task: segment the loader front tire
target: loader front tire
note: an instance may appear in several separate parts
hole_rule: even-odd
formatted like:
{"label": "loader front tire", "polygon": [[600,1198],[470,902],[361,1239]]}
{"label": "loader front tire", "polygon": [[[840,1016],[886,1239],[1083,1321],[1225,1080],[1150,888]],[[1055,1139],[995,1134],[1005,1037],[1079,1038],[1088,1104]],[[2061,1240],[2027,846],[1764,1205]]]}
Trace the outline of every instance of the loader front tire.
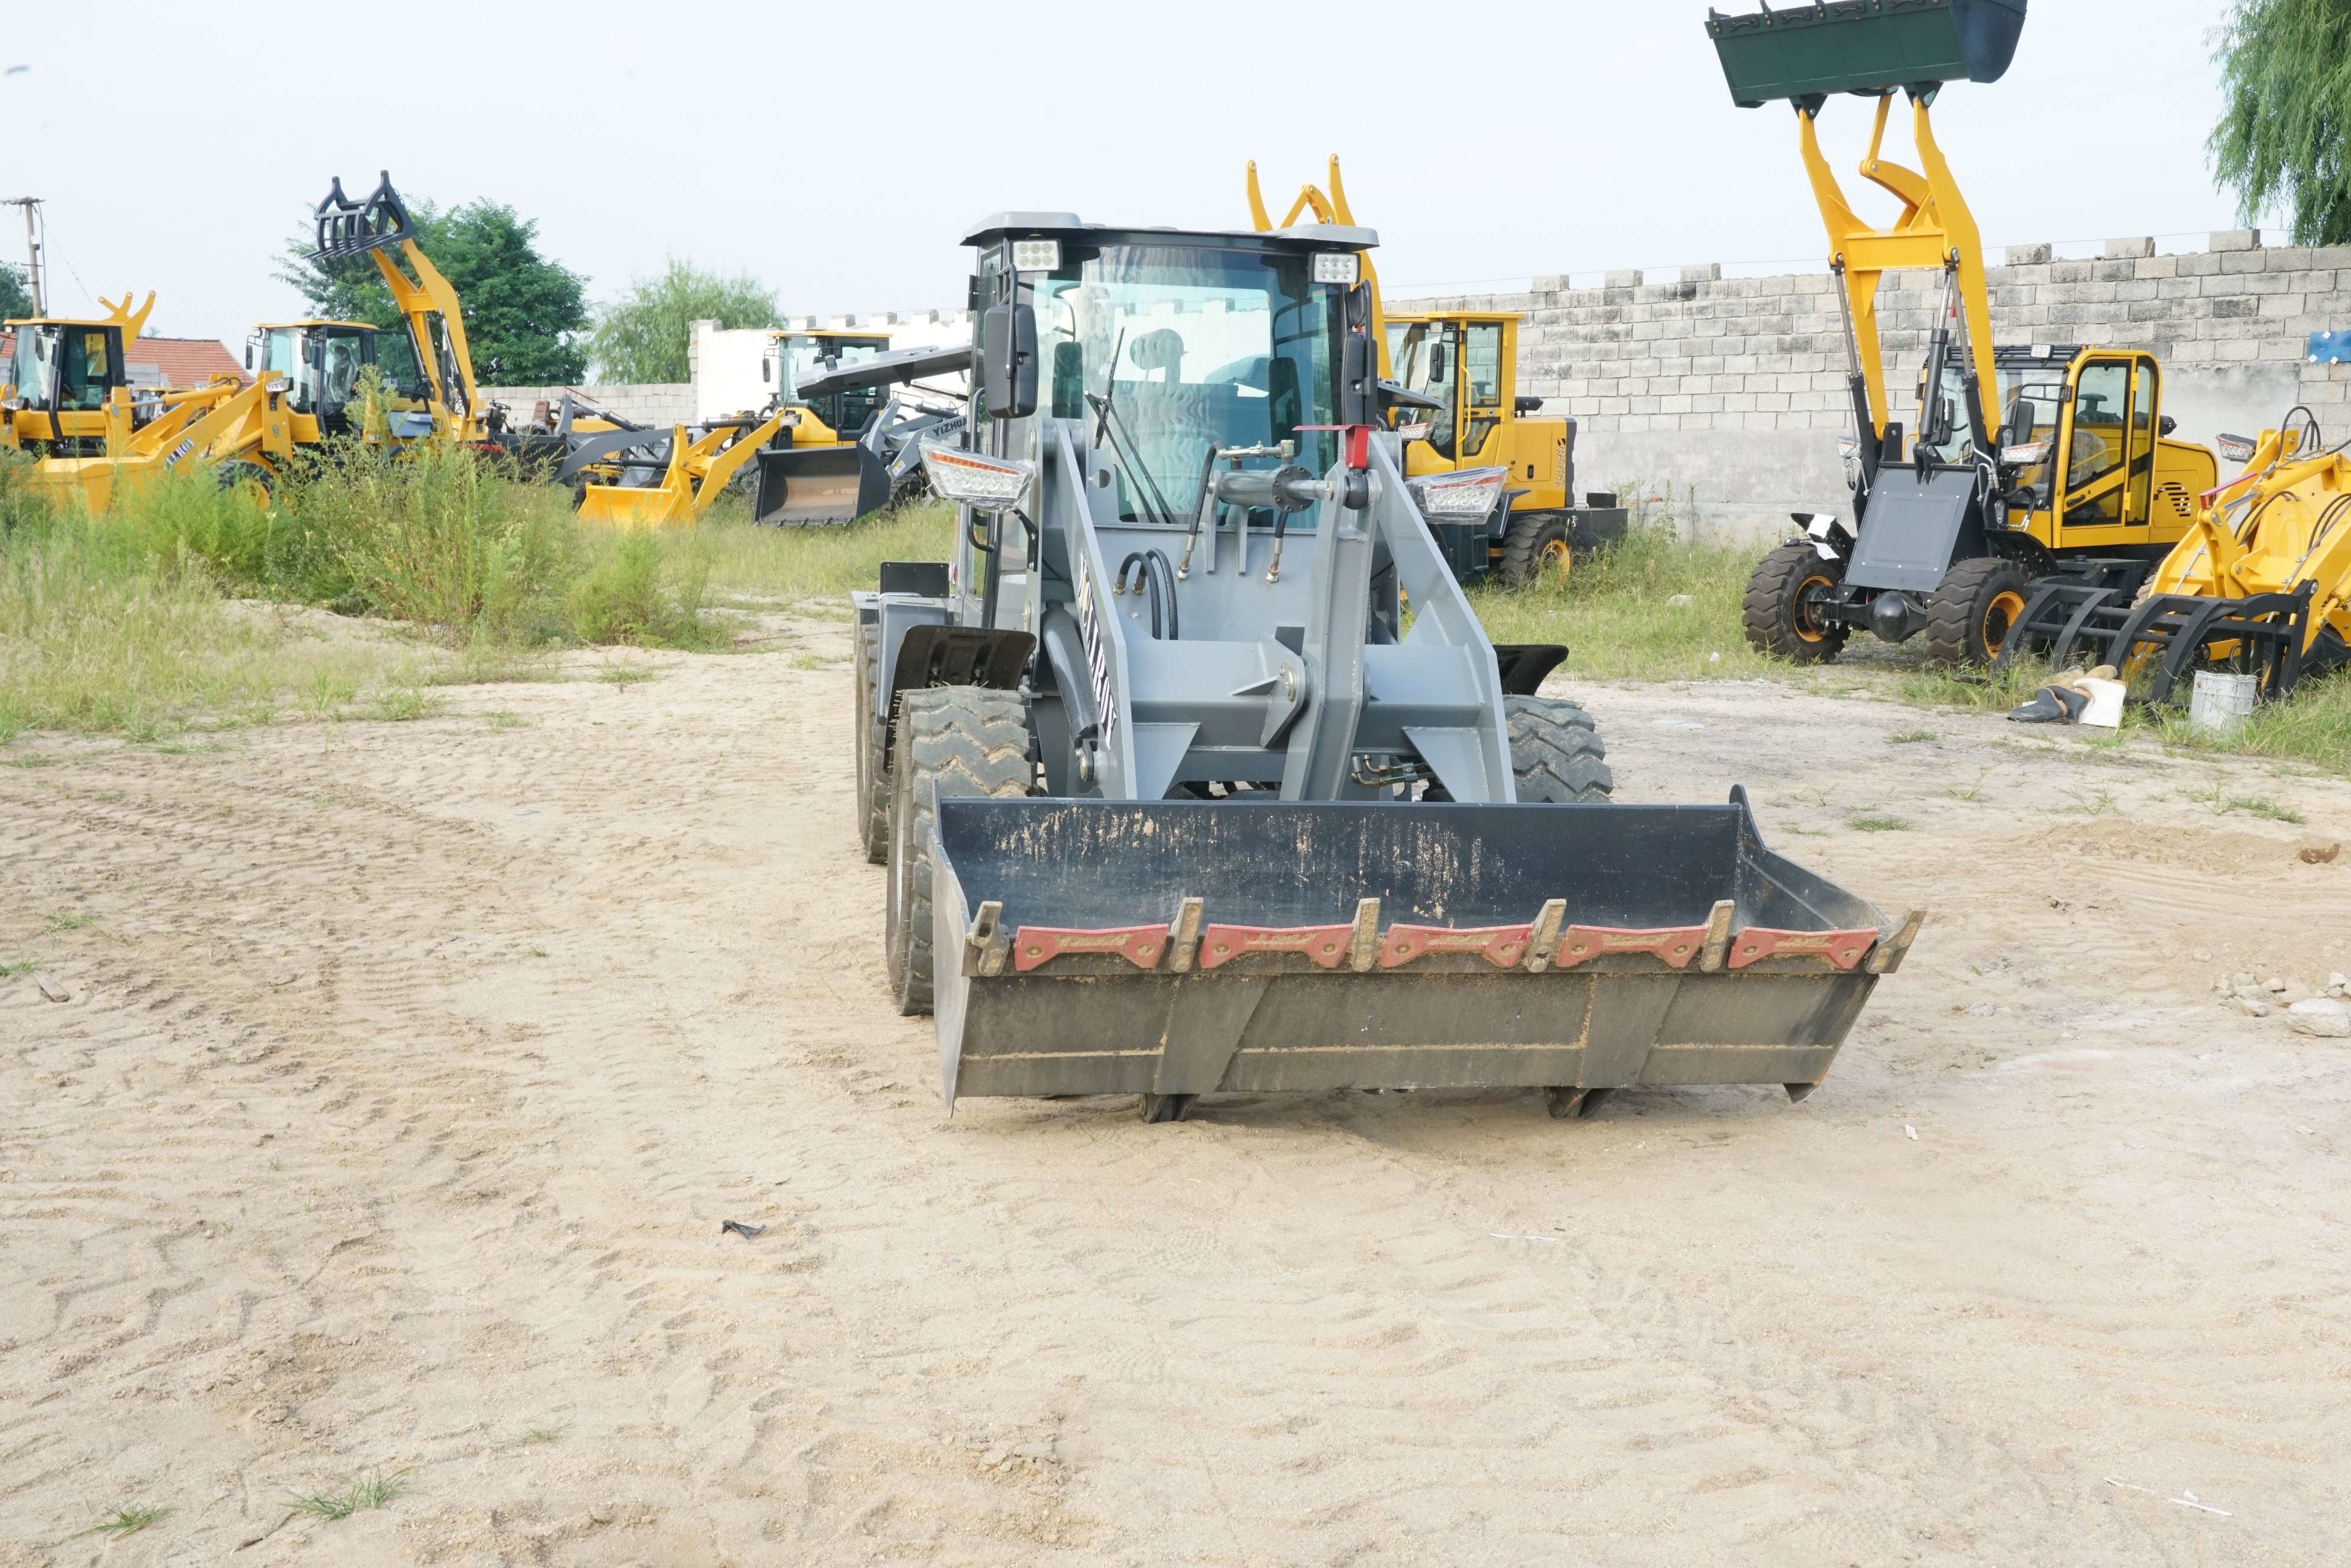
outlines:
{"label": "loader front tire", "polygon": [[1742,601],[1742,622],[1746,639],[1758,652],[1802,664],[1834,661],[1850,635],[1846,624],[1826,619],[1821,601],[1843,584],[1843,562],[1823,558],[1812,544],[1801,540],[1782,544],[1765,556],[1752,573]]}
{"label": "loader front tire", "polygon": [[856,762],[856,796],[853,808],[858,814],[860,837],[868,863],[886,864],[889,854],[890,777],[885,745],[874,722],[879,665],[879,630],[861,623],[856,626],[853,665],[855,685],[853,745]]}
{"label": "loader front tire", "polygon": [[1512,515],[1505,531],[1497,572],[1502,586],[1514,589],[1528,586],[1554,572],[1563,579],[1573,570],[1574,557],[1570,519],[1565,514],[1555,512],[1531,512]]}
{"label": "loader front tire", "polygon": [[1532,696],[1507,696],[1504,700],[1518,800],[1528,803],[1606,802],[1613,793],[1613,773],[1604,761],[1605,747],[1589,714],[1574,702]]}
{"label": "loader front tire", "polygon": [[931,832],[938,797],[1019,797],[1028,795],[1033,778],[1024,707],[1017,694],[968,686],[931,688],[907,694],[900,708],[890,776],[889,886],[884,950],[892,993],[901,1014],[911,1016],[931,1012],[934,994]]}
{"label": "loader front tire", "polygon": [[1928,599],[1924,650],[1931,664],[1988,666],[2000,653],[2024,612],[2031,585],[2024,570],[2001,557],[1982,557],[1953,566]]}

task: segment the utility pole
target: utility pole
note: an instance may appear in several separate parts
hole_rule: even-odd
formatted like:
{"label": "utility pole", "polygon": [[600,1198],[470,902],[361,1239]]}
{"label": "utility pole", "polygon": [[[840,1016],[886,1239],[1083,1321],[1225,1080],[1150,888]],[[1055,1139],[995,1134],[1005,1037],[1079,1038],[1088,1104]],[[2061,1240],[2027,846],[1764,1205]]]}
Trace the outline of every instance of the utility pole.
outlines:
{"label": "utility pole", "polygon": [[42,245],[37,234],[37,220],[42,199],[30,196],[0,200],[0,204],[16,205],[22,209],[25,218],[28,261],[27,283],[35,316],[45,315],[45,305]]}

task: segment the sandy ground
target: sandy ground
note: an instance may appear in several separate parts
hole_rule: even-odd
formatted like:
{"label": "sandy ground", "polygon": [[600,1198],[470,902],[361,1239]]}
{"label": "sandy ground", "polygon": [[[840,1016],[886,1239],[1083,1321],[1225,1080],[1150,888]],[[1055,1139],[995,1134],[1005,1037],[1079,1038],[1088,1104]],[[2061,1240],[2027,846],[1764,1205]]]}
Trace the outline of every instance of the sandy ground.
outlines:
{"label": "sandy ground", "polygon": [[[2351,833],[2351,787],[2257,763],[2179,762],[1882,704],[1745,685],[1593,690],[1625,800],[1710,800],[1748,780],[1774,843],[1891,908],[1923,903],[1937,915],[1819,1093],[1799,1107],[1756,1089],[1625,1094],[1586,1123],[1552,1123],[1532,1093],[1210,1100],[1183,1125],[1144,1127],[1132,1100],[939,1104],[929,1023],[893,1016],[878,977],[882,876],[852,847],[845,666],[786,654],[643,658],[656,680],[465,687],[423,722],[277,725],[185,752],[20,740],[0,768],[0,946],[40,965],[0,983],[0,1563],[2339,1563],[2351,1557],[2349,1042],[2303,1039],[2210,994],[2215,972],[2243,968],[2313,982],[2351,964],[2351,862],[2300,864],[2298,842]],[[287,1510],[288,1494],[405,1468],[405,1495],[336,1524]],[[129,1500],[176,1511],[125,1542],[78,1532]],[[2214,790],[2299,810],[2307,828],[2215,810]],[[1908,831],[1853,831],[1869,810],[1907,818]],[[839,624],[805,629],[828,659],[846,643]]]}

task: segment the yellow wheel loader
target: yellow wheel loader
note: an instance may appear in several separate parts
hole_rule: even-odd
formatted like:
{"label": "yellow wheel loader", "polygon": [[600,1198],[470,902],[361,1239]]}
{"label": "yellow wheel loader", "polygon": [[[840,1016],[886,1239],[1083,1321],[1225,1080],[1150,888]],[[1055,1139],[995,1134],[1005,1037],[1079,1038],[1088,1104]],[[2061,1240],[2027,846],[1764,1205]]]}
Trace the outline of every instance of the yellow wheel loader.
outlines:
{"label": "yellow wheel loader", "polygon": [[152,290],[137,311],[129,310],[130,294],[118,302],[100,299],[110,313],[101,319],[33,318],[5,322],[13,340],[5,388],[0,388],[0,450],[24,450],[41,456],[77,457],[102,455],[128,436],[158,400],[139,398],[126,381],[126,344],[136,340],[155,303]]}
{"label": "yellow wheel loader", "polygon": [[[418,246],[409,214],[386,174],[365,202],[348,199],[338,178],[316,209],[316,258],[331,266],[370,256],[403,318],[402,330],[390,335],[365,322],[316,319],[261,325],[246,342],[246,367],[256,379],[242,390],[231,382],[174,391],[133,404],[119,392],[99,412],[121,427],[98,455],[47,457],[36,472],[37,482],[79,497],[91,512],[104,511],[118,492],[191,462],[211,465],[224,484],[242,486],[265,497],[298,452],[341,435],[386,434],[396,445],[422,441],[495,447],[480,413],[457,294]],[[365,371],[375,369],[390,406],[371,412],[356,406]],[[120,363],[120,332],[134,334],[147,309],[129,318],[117,307],[110,363]],[[154,416],[132,429],[133,409]]]}
{"label": "yellow wheel loader", "polygon": [[2180,682],[2202,668],[2252,674],[2265,701],[2288,695],[2299,681],[2337,672],[2351,661],[2351,464],[2341,446],[2327,450],[2311,412],[2296,407],[2280,425],[2253,439],[2222,436],[2224,454],[2249,461],[2239,476],[2202,496],[2189,532],[2167,555],[2136,599],[2116,590],[2083,593],[2045,584],[2024,608],[2022,624],[2045,637],[2053,664],[2064,668],[2081,655],[2116,665],[2150,705],[2173,701]]}
{"label": "yellow wheel loader", "polygon": [[680,424],[665,437],[653,436],[650,445],[659,455],[641,461],[658,465],[648,483],[635,484],[638,460],[623,456],[613,459],[627,476],[616,483],[586,483],[579,492],[578,511],[582,522],[629,528],[669,528],[691,527],[709,509],[739,471],[790,423],[794,411],[779,409],[760,422],[746,418],[716,422],[698,434]]}
{"label": "yellow wheel loader", "polygon": [[[1980,232],[1934,134],[1930,105],[1949,81],[1995,82],[2011,62],[2024,23],[2024,0],[1875,0],[1711,16],[1707,22],[1735,103],[1745,109],[1781,99],[1794,107],[1802,162],[1829,237],[1856,432],[1844,441],[1854,520],[1798,517],[1804,531],[1765,556],[1751,577],[1743,605],[1744,633],[1757,649],[1804,664],[1834,658],[1855,629],[1897,643],[1922,633],[1932,662],[1987,664],[2007,649],[2042,589],[2129,597],[2193,524],[2195,497],[2213,485],[2218,465],[2209,450],[2167,439],[2173,423],[2161,411],[2161,366],[2146,352],[2084,347],[1995,347]],[[1932,326],[1914,433],[1892,418],[1876,301],[1886,273],[1903,267],[1940,274],[1944,287]],[[1856,216],[1822,152],[1815,121],[1831,96],[1847,93],[1876,99],[1876,124],[1859,172],[1901,204],[1896,222],[1876,229]],[[1919,172],[1885,159],[1883,145],[1896,93],[1907,96]]]}
{"label": "yellow wheel loader", "polygon": [[[1467,583],[1492,571],[1506,587],[1521,586],[1546,573],[1562,574],[1597,548],[1623,538],[1628,517],[1613,493],[1593,492],[1576,504],[1573,419],[1538,417],[1543,400],[1517,392],[1520,317],[1501,311],[1386,312],[1368,257],[1363,262],[1372,296],[1383,379],[1393,408],[1388,422],[1403,439],[1404,471],[1414,479],[1496,466],[1504,472],[1503,502],[1490,516],[1470,518],[1437,515],[1426,519],[1458,579]],[[1255,162],[1248,167],[1247,196],[1254,229],[1268,233],[1310,215],[1324,224],[1353,224],[1335,153],[1328,163],[1328,191],[1305,184],[1279,225],[1264,204]]]}
{"label": "yellow wheel loader", "polygon": [[[1800,1100],[1823,1080],[1878,979],[1897,966],[1917,930],[1764,848],[1742,792],[1719,806],[1619,806],[1591,715],[1532,687],[1565,650],[1497,649],[1423,521],[1426,490],[1466,476],[1405,476],[1384,422],[1374,314],[1359,264],[1377,235],[1348,225],[1226,233],[1090,224],[1069,213],[999,213],[973,230],[971,298],[981,305],[973,399],[960,431],[922,447],[933,485],[958,508],[950,561],[883,563],[876,591],[853,594],[859,841],[888,864],[883,969],[902,1011],[934,1014],[944,1097],[1134,1094],[1150,1123],[1181,1120],[1201,1096],[1411,1088],[1543,1090],[1553,1116],[1576,1116],[1618,1089],[1687,1084],[1777,1084]],[[1504,476],[1489,469],[1473,483],[1498,505]]]}

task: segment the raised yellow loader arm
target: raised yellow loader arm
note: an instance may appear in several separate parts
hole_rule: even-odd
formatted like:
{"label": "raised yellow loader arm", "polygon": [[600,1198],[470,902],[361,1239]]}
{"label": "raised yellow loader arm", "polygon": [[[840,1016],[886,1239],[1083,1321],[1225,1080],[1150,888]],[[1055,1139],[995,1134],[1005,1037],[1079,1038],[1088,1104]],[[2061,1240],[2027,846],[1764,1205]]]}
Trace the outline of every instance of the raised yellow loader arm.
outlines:
{"label": "raised yellow loader arm", "polygon": [[1849,205],[1819,143],[1816,102],[1797,104],[1802,159],[1830,239],[1830,261],[1846,296],[1860,371],[1865,383],[1873,428],[1882,440],[1890,416],[1875,299],[1886,272],[1905,267],[1944,272],[1952,278],[1965,323],[1964,344],[1980,386],[1990,394],[1993,340],[1980,233],[1934,136],[1928,94],[1912,99],[1913,133],[1924,174],[1884,159],[1881,150],[1894,100],[1891,93],[1879,97],[1871,142],[1858,172],[1902,202],[1901,216],[1883,230],[1863,222]]}
{"label": "raised yellow loader arm", "polygon": [[[1329,156],[1327,170],[1328,192],[1311,183],[1304,184],[1280,224],[1273,222],[1262,196],[1258,166],[1252,159],[1247,165],[1246,193],[1254,232],[1268,233],[1292,226],[1310,212],[1317,222],[1349,226],[1356,225],[1343,183],[1339,156],[1334,153]],[[1371,291],[1372,319],[1367,329],[1376,347],[1380,378],[1392,378],[1380,286],[1370,253],[1358,252],[1361,276]]]}
{"label": "raised yellow loader arm", "polygon": [[[434,435],[443,440],[481,441],[486,435],[458,295],[417,244],[413,225],[386,171],[374,193],[363,202],[353,202],[344,194],[338,176],[316,211],[318,241],[313,258],[330,265],[369,254],[404,319],[427,386]],[[392,258],[395,249],[407,266]]]}

